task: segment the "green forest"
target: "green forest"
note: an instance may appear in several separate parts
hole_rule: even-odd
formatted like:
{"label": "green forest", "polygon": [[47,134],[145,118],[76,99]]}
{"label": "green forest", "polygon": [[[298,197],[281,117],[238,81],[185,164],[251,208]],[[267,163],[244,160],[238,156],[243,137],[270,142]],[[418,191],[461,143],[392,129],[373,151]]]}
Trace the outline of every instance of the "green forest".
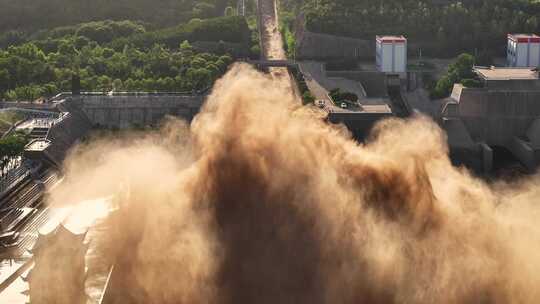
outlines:
{"label": "green forest", "polygon": [[[258,53],[256,23],[254,17],[255,1],[247,1],[248,18],[236,16],[236,0],[163,0],[158,2],[147,0],[90,1],[86,0],[0,0],[0,99],[15,100],[33,100],[40,97],[48,97],[71,88],[71,79],[76,74],[81,80],[82,89],[87,91],[134,90],[155,91],[198,91],[208,87],[225,72],[229,64],[239,57],[256,57]],[[540,3],[530,0],[471,0],[467,1],[401,0],[281,0],[280,5],[280,17],[285,49],[292,59],[295,53],[294,22],[297,14],[305,12],[307,28],[311,31],[370,39],[379,34],[405,34],[414,50],[421,49],[426,56],[453,57],[465,52],[473,55],[477,64],[490,64],[492,57],[504,55],[507,32],[540,32]],[[455,75],[442,80],[438,87],[433,83],[433,96],[442,96],[448,93],[448,83],[454,81]]]}
{"label": "green forest", "polygon": [[305,13],[307,28],[312,31],[368,39],[372,39],[379,34],[404,34],[409,38],[409,42],[422,48],[425,55],[454,57],[463,51],[488,56],[504,54],[506,43],[506,34],[510,32],[540,32],[540,2],[531,0],[477,0],[459,1],[409,0],[304,0],[302,9]]}
{"label": "green forest", "polygon": [[105,0],[0,0],[0,31],[14,30],[28,32],[88,22],[98,20],[134,20],[144,22],[156,27],[165,27],[187,22],[194,18],[202,19],[223,16],[227,6],[236,7],[236,1],[226,0],[119,0],[112,1]]}
{"label": "green forest", "polygon": [[[194,19],[184,24],[151,31],[143,23],[131,21],[99,21],[35,32],[22,41],[6,43],[0,51],[0,99],[15,100],[33,100],[39,97],[48,97],[71,89],[71,80],[74,75],[78,75],[81,81],[81,89],[88,91],[108,91],[113,90],[140,91],[193,91],[202,90],[208,87],[225,72],[234,59],[234,47],[249,50],[251,43],[251,32],[244,17],[231,16],[206,19]],[[206,41],[205,47],[214,46],[207,50],[194,47],[191,42]]]}

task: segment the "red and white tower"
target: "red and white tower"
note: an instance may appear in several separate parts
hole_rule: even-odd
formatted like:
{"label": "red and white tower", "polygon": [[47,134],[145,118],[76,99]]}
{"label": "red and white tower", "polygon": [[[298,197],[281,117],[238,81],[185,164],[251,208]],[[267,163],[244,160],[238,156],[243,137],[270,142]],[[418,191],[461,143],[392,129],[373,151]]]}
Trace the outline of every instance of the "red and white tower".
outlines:
{"label": "red and white tower", "polygon": [[403,36],[376,36],[376,64],[379,71],[387,73],[405,73],[407,70],[407,39]]}
{"label": "red and white tower", "polygon": [[507,65],[510,67],[536,67],[540,66],[540,36],[533,34],[508,34],[507,59]]}

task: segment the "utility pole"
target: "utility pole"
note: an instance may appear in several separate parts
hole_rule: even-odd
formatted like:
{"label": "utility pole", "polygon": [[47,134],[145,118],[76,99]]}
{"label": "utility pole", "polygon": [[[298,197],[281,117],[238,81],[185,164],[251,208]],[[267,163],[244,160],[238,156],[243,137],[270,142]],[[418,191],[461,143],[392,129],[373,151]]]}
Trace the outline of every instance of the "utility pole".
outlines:
{"label": "utility pole", "polygon": [[245,4],[245,0],[239,0],[237,6],[237,14],[240,16],[245,16],[246,10]]}

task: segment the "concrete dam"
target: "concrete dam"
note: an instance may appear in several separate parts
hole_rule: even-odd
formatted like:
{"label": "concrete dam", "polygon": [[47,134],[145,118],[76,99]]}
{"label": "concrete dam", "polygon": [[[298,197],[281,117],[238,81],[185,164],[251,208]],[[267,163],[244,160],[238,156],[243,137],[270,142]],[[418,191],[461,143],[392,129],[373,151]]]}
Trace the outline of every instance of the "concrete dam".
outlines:
{"label": "concrete dam", "polygon": [[[199,94],[171,93],[116,93],[112,94],[96,93],[82,93],[78,94],[62,93],[53,98],[50,102],[38,105],[39,113],[44,113],[43,108],[58,117],[48,120],[46,124],[32,127],[29,123],[30,129],[41,129],[42,136],[35,137],[27,146],[25,150],[25,156],[30,159],[47,163],[53,167],[60,168],[68,150],[77,142],[88,134],[92,128],[123,129],[132,127],[157,126],[167,115],[190,121],[197,115],[205,99],[205,95]],[[18,106],[10,104],[10,108]]]}
{"label": "concrete dam", "polygon": [[124,129],[133,126],[155,126],[166,116],[172,116],[191,121],[199,111],[204,101],[204,95],[176,93],[121,93],[109,94],[87,93],[78,95],[68,95],[62,102],[81,109],[91,123],[93,127],[116,128]]}

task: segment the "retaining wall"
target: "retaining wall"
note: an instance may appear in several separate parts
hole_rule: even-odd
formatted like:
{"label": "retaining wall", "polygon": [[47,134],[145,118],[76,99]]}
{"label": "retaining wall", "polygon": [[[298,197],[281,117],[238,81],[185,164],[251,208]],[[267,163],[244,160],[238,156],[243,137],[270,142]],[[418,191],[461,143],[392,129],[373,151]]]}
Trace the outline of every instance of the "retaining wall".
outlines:
{"label": "retaining wall", "polygon": [[362,85],[366,91],[367,97],[388,97],[387,83],[387,79],[386,74],[381,72],[375,71],[326,71],[327,77],[336,77],[359,81]]}
{"label": "retaining wall", "polygon": [[355,139],[362,141],[366,139],[375,123],[378,121],[392,116],[392,113],[380,113],[342,112],[332,112],[328,114],[328,120],[332,123],[337,124],[342,123],[350,130],[353,135]]}
{"label": "retaining wall", "polygon": [[73,97],[69,102],[73,102],[78,103],[93,126],[113,128],[125,128],[136,125],[155,125],[167,115],[177,116],[186,120],[191,121],[195,115],[199,112],[204,100],[204,96],[194,95],[158,95],[126,96],[85,96]]}
{"label": "retaining wall", "polygon": [[485,81],[486,87],[492,90],[522,90],[526,91],[535,90],[540,90],[540,80],[522,79],[505,79],[503,80],[491,80]]}
{"label": "retaining wall", "polygon": [[332,59],[355,58],[375,58],[375,37],[371,40],[367,40],[310,32],[305,27],[305,19],[302,14],[297,17],[295,24],[296,52],[296,59]]}
{"label": "retaining wall", "polygon": [[87,135],[91,128],[91,123],[78,113],[71,112],[66,114],[62,120],[51,127],[46,138],[52,144],[44,151],[47,158],[57,166],[60,166],[64,159],[68,151],[74,144]]}

